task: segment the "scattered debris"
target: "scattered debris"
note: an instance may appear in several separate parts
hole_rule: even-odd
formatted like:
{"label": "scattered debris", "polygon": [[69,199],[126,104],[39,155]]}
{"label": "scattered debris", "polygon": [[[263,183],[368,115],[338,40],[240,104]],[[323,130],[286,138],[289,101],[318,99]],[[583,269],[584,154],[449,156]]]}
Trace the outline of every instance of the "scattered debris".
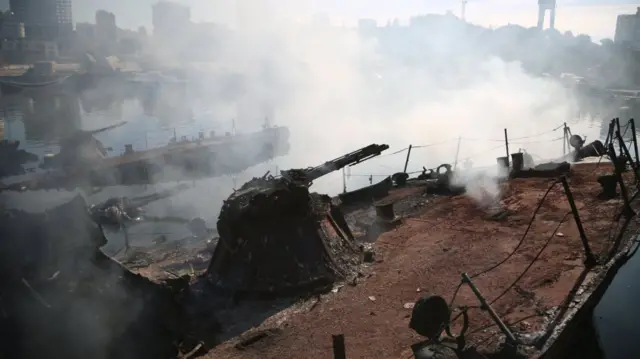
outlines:
{"label": "scattered debris", "polygon": [[237,344],[235,344],[235,348],[239,350],[244,350],[254,345],[259,342],[271,337],[281,334],[283,330],[276,328],[270,328],[272,329],[261,330],[248,333],[240,337]]}

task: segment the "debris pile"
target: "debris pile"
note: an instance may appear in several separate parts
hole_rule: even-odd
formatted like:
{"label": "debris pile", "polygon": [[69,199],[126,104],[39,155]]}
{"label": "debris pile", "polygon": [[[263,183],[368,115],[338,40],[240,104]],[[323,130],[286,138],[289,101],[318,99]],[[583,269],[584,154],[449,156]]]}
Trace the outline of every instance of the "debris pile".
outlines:
{"label": "debris pile", "polygon": [[84,199],[79,196],[69,202],[41,213],[31,213],[15,210],[3,210],[0,220],[0,267],[1,327],[5,328],[3,344],[0,348],[0,357],[39,358],[54,356],[68,358],[169,358],[177,354],[176,342],[181,342],[182,325],[180,321],[182,310],[174,290],[168,285],[155,284],[144,278],[134,274],[98,250],[106,241],[100,228],[90,219]]}
{"label": "debris pile", "polygon": [[220,287],[235,293],[278,294],[328,288],[335,281],[348,276],[361,260],[361,250],[355,245],[353,236],[340,209],[327,196],[309,192],[309,187],[315,179],[347,166],[356,164],[378,155],[389,146],[374,144],[313,168],[282,171],[280,177],[266,176],[253,179],[244,185],[224,202],[217,225],[220,238],[207,272]]}
{"label": "debris pile", "polygon": [[21,166],[30,162],[34,162],[38,161],[38,156],[24,150],[19,149],[20,141],[0,140],[0,177],[24,174],[26,170]]}

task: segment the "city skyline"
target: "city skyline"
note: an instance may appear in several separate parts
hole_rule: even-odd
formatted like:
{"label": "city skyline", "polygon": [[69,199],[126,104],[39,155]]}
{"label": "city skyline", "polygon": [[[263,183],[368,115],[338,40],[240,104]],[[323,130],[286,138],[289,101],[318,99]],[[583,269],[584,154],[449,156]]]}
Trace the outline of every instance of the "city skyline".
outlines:
{"label": "city skyline", "polygon": [[[414,15],[429,13],[444,13],[450,9],[456,16],[460,11],[460,1],[441,0],[428,3],[423,0],[397,0],[393,2],[378,0],[352,0],[348,2],[333,0],[310,0],[306,2],[297,0],[296,11],[319,12],[328,14],[334,24],[344,23],[349,26],[354,26],[359,18],[373,18],[383,25],[388,20],[394,18],[405,20]],[[617,16],[621,14],[635,13],[637,4],[627,0],[567,0],[558,2],[556,28],[561,31],[571,31],[575,33],[585,33],[596,39],[613,38]],[[529,1],[525,4],[520,0],[471,0],[467,5],[466,17],[469,22],[483,26],[492,26],[497,27],[509,24],[517,24],[527,27],[535,27],[537,20],[537,1]],[[151,7],[157,0],[137,1],[133,3],[122,0],[98,1],[75,0],[74,5],[74,17],[76,22],[93,22],[95,10],[102,9],[115,13],[117,19],[120,28],[134,29],[142,25],[152,30],[151,19]],[[176,0],[175,2],[190,6],[192,10],[192,20],[196,22],[206,22],[231,23],[234,18],[232,7],[226,0]]]}
{"label": "city skyline", "polygon": [[[336,26],[343,23],[349,26],[355,26],[359,18],[372,18],[383,24],[395,17],[405,22],[412,16],[428,13],[437,13],[442,14],[449,10],[459,16],[461,5],[459,0],[437,0],[428,3],[424,0],[397,0],[393,2],[378,0],[351,0],[347,2],[335,0],[298,0],[294,11],[303,11],[327,14]],[[617,16],[621,14],[633,14],[638,5],[629,0],[566,0],[558,2],[556,28],[561,31],[569,31],[588,34],[596,40],[604,38],[613,38]],[[524,3],[520,0],[470,0],[467,5],[466,17],[468,22],[487,27],[497,27],[509,24],[516,24],[528,27],[535,27],[537,19],[537,0]],[[115,14],[118,26],[125,29],[137,29],[140,25],[152,30],[151,6],[158,0],[144,0],[133,2],[121,0],[74,0],[73,5],[73,22],[94,22],[96,10],[105,10]],[[232,23],[235,18],[230,0],[175,0],[174,2],[189,6],[192,10],[192,21],[197,22],[215,22],[225,24]],[[0,0],[0,6],[8,7],[9,0]],[[283,0],[265,0],[270,1],[286,3]]]}

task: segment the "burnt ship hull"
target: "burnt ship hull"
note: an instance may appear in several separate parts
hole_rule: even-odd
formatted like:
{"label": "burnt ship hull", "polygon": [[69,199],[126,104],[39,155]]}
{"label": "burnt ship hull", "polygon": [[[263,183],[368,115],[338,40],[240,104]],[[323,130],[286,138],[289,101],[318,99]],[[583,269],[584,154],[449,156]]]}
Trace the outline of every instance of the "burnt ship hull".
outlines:
{"label": "burnt ship hull", "polygon": [[258,132],[206,140],[177,143],[156,149],[131,153],[86,164],[54,169],[28,180],[4,188],[4,190],[15,190],[61,188],[73,188],[83,186],[102,187],[124,185],[145,185],[166,182],[202,179],[238,173],[256,165],[289,153],[289,130],[285,127],[272,127]]}
{"label": "burnt ship hull", "polygon": [[239,173],[253,166],[289,153],[288,128],[278,127],[247,135],[240,135],[218,143],[196,145],[185,148],[178,146],[170,147],[160,153],[145,159],[118,164],[112,167],[94,168],[89,172],[89,182],[94,186],[127,185],[150,184],[164,182],[199,179]]}

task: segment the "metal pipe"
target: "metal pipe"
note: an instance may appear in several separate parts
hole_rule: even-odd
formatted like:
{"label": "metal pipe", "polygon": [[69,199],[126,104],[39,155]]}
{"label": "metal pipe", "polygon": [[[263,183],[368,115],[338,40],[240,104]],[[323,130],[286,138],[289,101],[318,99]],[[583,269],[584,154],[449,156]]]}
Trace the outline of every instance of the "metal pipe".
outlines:
{"label": "metal pipe", "polygon": [[480,302],[482,309],[486,310],[494,321],[505,335],[509,343],[517,343],[517,340],[514,335],[502,320],[498,316],[490,305],[482,295],[474,284],[471,280],[467,273],[462,273],[462,282],[468,284],[473,292]]}
{"label": "metal pipe", "polygon": [[579,232],[581,241],[585,252],[585,266],[588,268],[592,267],[598,263],[589,245],[585,230],[584,229],[571,191],[568,183],[565,176],[561,176],[561,181],[575,221],[577,227]]}

